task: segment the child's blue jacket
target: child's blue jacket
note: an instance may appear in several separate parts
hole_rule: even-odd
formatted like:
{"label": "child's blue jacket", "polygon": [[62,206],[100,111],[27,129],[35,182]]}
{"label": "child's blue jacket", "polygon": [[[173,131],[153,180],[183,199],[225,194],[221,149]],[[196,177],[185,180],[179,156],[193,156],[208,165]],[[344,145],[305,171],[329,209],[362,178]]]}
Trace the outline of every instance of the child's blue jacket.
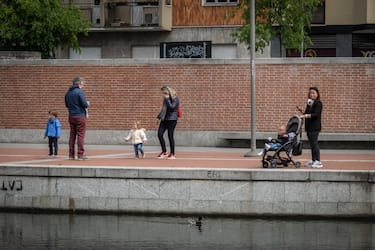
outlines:
{"label": "child's blue jacket", "polygon": [[48,119],[47,121],[45,133],[45,136],[52,137],[60,137],[61,135],[61,124],[59,120],[60,119],[55,118],[53,119]]}

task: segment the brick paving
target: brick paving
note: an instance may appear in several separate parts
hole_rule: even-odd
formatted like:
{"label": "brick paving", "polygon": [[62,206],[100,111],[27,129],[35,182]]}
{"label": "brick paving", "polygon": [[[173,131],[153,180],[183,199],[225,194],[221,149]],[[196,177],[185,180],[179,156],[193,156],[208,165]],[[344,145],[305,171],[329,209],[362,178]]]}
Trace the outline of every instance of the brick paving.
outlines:
{"label": "brick paving", "polygon": [[[59,156],[56,158],[47,157],[48,149],[47,145],[41,144],[18,144],[4,143],[0,145],[0,165],[17,165],[33,167],[34,166],[83,166],[94,167],[133,167],[156,168],[218,168],[241,169],[261,169],[261,157],[244,157],[244,154],[250,149],[238,148],[240,149],[230,148],[180,147],[175,148],[177,152],[175,160],[162,160],[155,158],[159,152],[159,147],[151,146],[145,146],[146,159],[135,159],[132,146],[126,145],[118,145],[114,146],[102,145],[86,145],[86,154],[90,159],[82,161],[68,159],[67,145],[60,145]],[[321,155],[324,166],[321,170],[375,170],[375,150],[322,150]],[[305,150],[303,155],[292,158],[295,160],[304,163],[310,159],[310,155],[309,150]],[[295,169],[291,164],[288,169]]]}

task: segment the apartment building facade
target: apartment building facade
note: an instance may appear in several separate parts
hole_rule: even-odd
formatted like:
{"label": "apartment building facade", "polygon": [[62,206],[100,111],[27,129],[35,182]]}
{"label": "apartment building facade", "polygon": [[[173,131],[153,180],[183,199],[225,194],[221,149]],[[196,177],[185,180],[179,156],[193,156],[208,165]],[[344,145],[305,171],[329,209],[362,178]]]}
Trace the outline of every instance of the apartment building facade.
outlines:
{"label": "apartment building facade", "polygon": [[[308,57],[375,57],[375,0],[322,0],[322,4],[314,14],[311,28],[309,34],[314,44],[304,49],[303,56]],[[271,44],[271,57],[299,57],[301,53],[294,50],[289,50],[281,47],[279,37],[275,37]]]}
{"label": "apartment building facade", "polygon": [[[80,8],[83,14],[92,24],[89,36],[80,38],[81,54],[69,49],[62,49],[57,58],[86,59],[113,58],[155,58],[172,57],[213,58],[228,59],[249,57],[247,46],[236,41],[232,35],[236,28],[243,24],[241,13],[236,7],[240,0],[63,0],[63,4],[74,3]],[[314,45],[303,47],[303,57],[375,57],[375,0],[322,0],[322,4],[314,14],[311,29],[309,33]],[[280,37],[274,37],[269,47],[256,57],[300,57],[301,53],[295,50],[284,48],[281,44]]]}
{"label": "apartment building facade", "polygon": [[81,54],[69,49],[62,50],[57,57],[62,58],[143,58],[180,57],[219,58],[223,59],[230,58],[249,58],[248,51],[246,45],[236,42],[232,34],[238,26],[242,25],[241,13],[235,8],[240,0],[64,0],[63,3],[74,3],[80,8],[83,14],[92,24],[89,36],[80,38]]}

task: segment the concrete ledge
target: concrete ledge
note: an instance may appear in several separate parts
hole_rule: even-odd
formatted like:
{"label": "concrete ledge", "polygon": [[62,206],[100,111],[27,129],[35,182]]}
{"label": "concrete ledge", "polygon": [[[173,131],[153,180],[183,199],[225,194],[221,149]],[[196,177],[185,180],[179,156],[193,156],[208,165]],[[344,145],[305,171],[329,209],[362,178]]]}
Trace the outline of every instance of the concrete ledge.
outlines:
{"label": "concrete ledge", "polygon": [[270,170],[258,169],[243,170],[239,169],[173,169],[86,167],[75,166],[69,167],[44,166],[28,167],[13,165],[0,165],[0,209],[41,209],[71,211],[97,211],[113,213],[150,213],[230,215],[315,216],[350,217],[373,217],[375,213],[375,171],[324,171],[277,169]]}
{"label": "concrete ledge", "polygon": [[[322,132],[319,136],[319,140],[322,141],[375,141],[375,133],[332,133]],[[222,138],[227,139],[250,139],[251,137],[251,133],[249,132],[223,132],[221,135]],[[258,132],[256,135],[257,140],[265,139],[266,138],[275,136],[275,132]],[[303,135],[303,139],[306,140],[307,138],[305,132]]]}
{"label": "concrete ledge", "polygon": [[[251,132],[215,131],[183,131],[177,130],[175,136],[176,144],[179,146],[205,146],[210,147],[227,146],[231,146],[230,140],[241,140],[243,141],[250,140],[251,136]],[[0,129],[0,143],[46,143],[43,139],[44,130],[40,129]],[[86,135],[85,142],[88,144],[114,145],[119,144],[123,144],[123,138],[127,131],[113,130],[88,130]],[[319,140],[323,142],[370,142],[375,148],[375,133],[326,133],[324,132],[320,134]],[[160,145],[155,131],[150,130],[146,132],[148,139],[148,145]],[[263,140],[271,136],[275,136],[275,132],[256,132],[257,140]],[[68,143],[69,130],[64,129],[59,143]],[[303,135],[303,140],[307,140],[305,133]]]}
{"label": "concrete ledge", "polygon": [[327,182],[362,182],[375,183],[375,170],[364,171],[356,170],[316,170],[312,171],[307,169],[233,169],[211,168],[159,168],[150,166],[150,168],[130,167],[119,167],[113,168],[106,166],[98,166],[94,167],[84,166],[39,166],[25,167],[18,164],[0,164],[0,176],[23,176],[46,177],[86,178],[117,179],[155,179],[178,180],[206,180],[239,181],[275,181],[298,182],[324,181]]}
{"label": "concrete ledge", "polygon": [[[4,59],[0,61],[0,66],[74,66],[118,66],[125,65],[123,66],[132,65],[160,65],[164,64],[181,65],[189,65],[193,64],[198,65],[210,64],[211,65],[215,64],[219,65],[226,64],[224,65],[237,64],[250,64],[249,59],[110,59],[88,60],[57,59],[42,59],[28,60]],[[272,58],[256,59],[255,64],[375,64],[375,58],[339,58],[335,57],[333,58]]]}
{"label": "concrete ledge", "polygon": [[30,51],[0,51],[0,62],[5,59],[12,60],[20,59],[25,60],[25,59],[34,60],[41,60],[41,54],[40,52]]}

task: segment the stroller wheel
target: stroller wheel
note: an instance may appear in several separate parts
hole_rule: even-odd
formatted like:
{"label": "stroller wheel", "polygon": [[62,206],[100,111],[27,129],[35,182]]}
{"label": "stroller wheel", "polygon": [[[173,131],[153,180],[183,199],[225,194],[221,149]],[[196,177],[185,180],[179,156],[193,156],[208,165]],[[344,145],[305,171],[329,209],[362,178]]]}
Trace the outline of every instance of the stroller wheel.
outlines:
{"label": "stroller wheel", "polygon": [[270,165],[269,161],[264,160],[263,162],[262,160],[262,167],[265,168],[269,168],[270,166]]}
{"label": "stroller wheel", "polygon": [[300,168],[301,167],[301,163],[299,162],[295,162],[295,166],[294,164],[295,168]]}
{"label": "stroller wheel", "polygon": [[274,159],[272,162],[271,160],[271,166],[269,167],[273,168],[276,168],[277,167],[277,163]]}

